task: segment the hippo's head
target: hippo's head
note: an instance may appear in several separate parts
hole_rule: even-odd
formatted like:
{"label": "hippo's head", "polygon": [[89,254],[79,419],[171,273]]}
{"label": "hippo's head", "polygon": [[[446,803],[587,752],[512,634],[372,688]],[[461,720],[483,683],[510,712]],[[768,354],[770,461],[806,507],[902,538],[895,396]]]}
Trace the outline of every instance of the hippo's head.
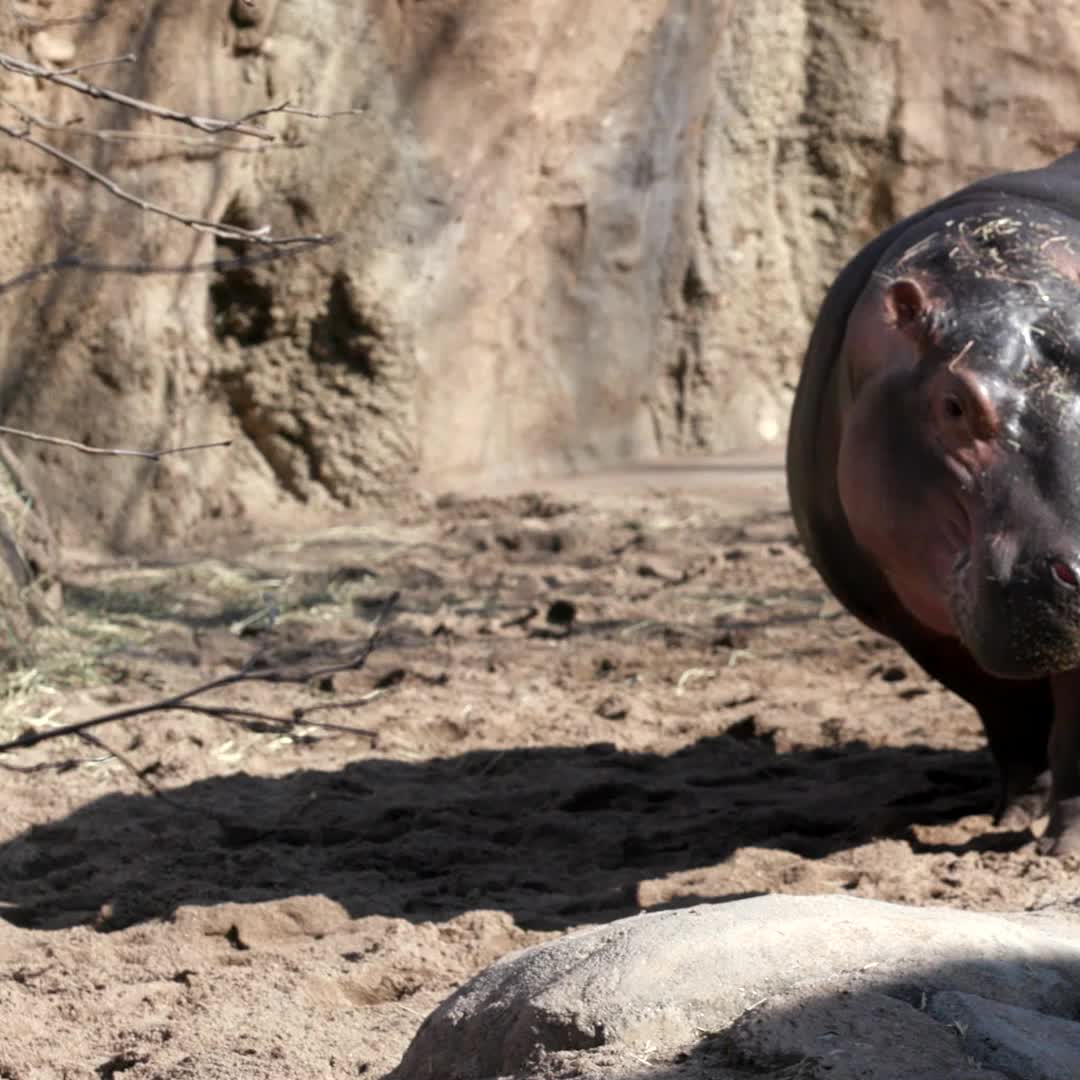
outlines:
{"label": "hippo's head", "polygon": [[1080,667],[1080,227],[1043,211],[1032,221],[1013,209],[1007,216],[981,213],[941,221],[918,242],[885,262],[851,313],[844,345],[854,398],[840,448],[839,481],[841,500],[857,542],[874,556],[903,607],[930,630],[960,638],[984,670],[1004,677],[1031,678]]}

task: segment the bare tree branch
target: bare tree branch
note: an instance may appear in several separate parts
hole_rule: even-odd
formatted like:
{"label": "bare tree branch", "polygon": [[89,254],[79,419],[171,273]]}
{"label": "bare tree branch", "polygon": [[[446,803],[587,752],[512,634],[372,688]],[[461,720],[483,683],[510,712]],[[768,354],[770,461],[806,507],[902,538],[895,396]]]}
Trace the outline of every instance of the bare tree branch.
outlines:
{"label": "bare tree branch", "polygon": [[[194,136],[158,131],[133,131],[117,129],[100,129],[80,127],[82,117],[63,123],[52,121],[33,112],[22,105],[5,98],[0,98],[0,104],[12,109],[29,125],[48,131],[56,131],[71,135],[92,138],[105,143],[135,142],[139,143],[156,142],[220,153],[262,153],[279,150],[293,150],[304,147],[305,143],[293,140],[273,143],[261,142],[254,145],[237,142],[223,142],[214,135]],[[330,114],[311,114],[316,118],[328,118]]]}
{"label": "bare tree branch", "polygon": [[[304,685],[332,674],[362,669],[375,647],[384,624],[400,597],[399,592],[393,592],[386,599],[374,619],[368,639],[360,649],[343,661],[313,669],[291,669],[283,665],[266,667],[257,666],[263,651],[258,652],[235,673],[217,678],[171,696],[148,703],[111,711],[80,721],[52,728],[26,731],[15,738],[0,744],[0,754],[31,747],[43,742],[72,735],[77,736],[106,724],[139,716],[172,711],[186,711],[217,716],[222,719],[238,721],[257,719],[262,721],[292,727],[302,723],[358,734],[373,735],[370,731],[306,720],[306,712],[316,710],[297,709],[287,718],[247,709],[206,705],[192,700],[205,694],[244,682],[255,681],[282,684]],[[358,699],[354,704],[361,704],[365,699]]]}
{"label": "bare tree branch", "polygon": [[216,441],[152,451],[93,447],[65,438],[44,435],[11,427],[0,425],[0,434],[21,438],[31,441],[70,448],[89,455],[122,456],[131,456],[158,462],[165,456],[205,449],[231,446],[231,440]]}
{"label": "bare tree branch", "polygon": [[20,131],[0,123],[0,133],[26,143],[73,168],[104,188],[117,198],[146,212],[155,214],[202,232],[224,239],[238,240],[273,246],[307,245],[325,239],[321,234],[276,238],[269,235],[269,225],[254,231],[227,224],[214,222],[178,212],[145,199],[123,188],[111,178],[55,146],[35,137],[27,131]]}
{"label": "bare tree branch", "polygon": [[97,100],[105,100],[152,116],[193,127],[207,133],[230,131],[272,141],[274,135],[262,128],[252,126],[243,119],[231,121],[197,116],[141,100],[119,92],[106,89],[62,73],[0,53],[0,67],[13,73],[47,80]]}

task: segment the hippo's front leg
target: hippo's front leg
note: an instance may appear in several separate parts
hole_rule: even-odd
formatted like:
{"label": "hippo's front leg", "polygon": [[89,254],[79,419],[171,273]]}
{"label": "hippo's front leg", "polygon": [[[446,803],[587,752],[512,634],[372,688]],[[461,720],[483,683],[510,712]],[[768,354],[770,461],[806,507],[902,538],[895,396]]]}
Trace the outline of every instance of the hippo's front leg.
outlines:
{"label": "hippo's front leg", "polygon": [[1052,781],[1050,803],[1050,819],[1046,832],[1040,842],[1040,850],[1047,854],[1080,854],[1080,670],[1073,670],[1051,678],[1054,712],[1049,744],[1049,758]]}
{"label": "hippo's front leg", "polygon": [[1045,812],[1050,785],[1048,770],[1048,747],[1052,716],[1050,695],[1031,690],[1025,683],[1007,683],[993,686],[995,700],[979,709],[990,750],[999,769],[1000,784],[998,801],[993,816],[995,824],[1016,830],[1025,829]]}

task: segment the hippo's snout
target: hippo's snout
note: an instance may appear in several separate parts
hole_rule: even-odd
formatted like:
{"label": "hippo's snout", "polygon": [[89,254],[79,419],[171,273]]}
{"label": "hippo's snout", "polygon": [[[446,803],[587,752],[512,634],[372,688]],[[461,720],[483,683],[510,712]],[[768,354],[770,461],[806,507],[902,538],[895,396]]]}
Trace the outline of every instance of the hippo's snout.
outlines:
{"label": "hippo's snout", "polygon": [[1023,552],[1015,542],[991,539],[961,570],[964,579],[956,611],[958,627],[966,644],[984,670],[1000,677],[1030,679],[1057,673],[1080,665],[1080,551],[1067,550],[1065,545],[1055,545],[1056,551]]}

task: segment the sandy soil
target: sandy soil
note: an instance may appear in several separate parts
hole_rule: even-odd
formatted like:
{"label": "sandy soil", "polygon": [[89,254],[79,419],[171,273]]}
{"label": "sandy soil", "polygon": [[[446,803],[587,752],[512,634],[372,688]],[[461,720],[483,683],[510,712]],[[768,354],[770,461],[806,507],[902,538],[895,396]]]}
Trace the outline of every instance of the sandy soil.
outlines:
{"label": "sandy soil", "polygon": [[389,593],[402,596],[365,668],[301,686],[246,682],[205,699],[289,718],[295,707],[344,705],[305,718],[360,728],[346,733],[305,723],[288,734],[256,720],[244,728],[212,715],[161,713],[98,728],[104,746],[59,739],[0,759],[10,765],[61,764],[31,773],[0,772],[0,1078],[54,1078],[380,1077],[392,1068],[424,1015],[454,987],[504,952],[583,925],[659,907],[773,892],[843,891],[890,900],[991,910],[1031,908],[1076,898],[1075,867],[1037,855],[1031,834],[991,828],[994,772],[973,713],[921,675],[894,647],[857,625],[827,596],[796,545],[775,462],[735,469],[667,469],[534,495],[451,496],[395,522],[341,524],[279,543],[234,542],[229,553],[145,566],[76,560],[68,571],[67,603],[98,649],[90,684],[58,691],[42,668],[11,687],[2,714],[7,733],[70,721],[235,672],[260,644],[243,627],[269,605],[279,612],[266,654],[287,664],[318,666],[355,651]]}

